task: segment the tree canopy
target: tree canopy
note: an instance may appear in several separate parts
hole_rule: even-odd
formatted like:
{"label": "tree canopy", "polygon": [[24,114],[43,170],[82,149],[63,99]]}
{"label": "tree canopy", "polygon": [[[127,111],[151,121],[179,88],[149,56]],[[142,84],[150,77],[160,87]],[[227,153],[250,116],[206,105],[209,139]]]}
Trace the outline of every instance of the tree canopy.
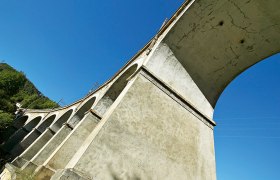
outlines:
{"label": "tree canopy", "polygon": [[22,108],[35,109],[41,109],[54,108],[58,107],[58,104],[52,101],[46,97],[28,80],[23,72],[19,72],[7,64],[5,63],[0,63],[0,140],[3,133],[4,133],[8,126],[10,126],[12,122],[15,118],[16,104],[17,102],[21,104]]}

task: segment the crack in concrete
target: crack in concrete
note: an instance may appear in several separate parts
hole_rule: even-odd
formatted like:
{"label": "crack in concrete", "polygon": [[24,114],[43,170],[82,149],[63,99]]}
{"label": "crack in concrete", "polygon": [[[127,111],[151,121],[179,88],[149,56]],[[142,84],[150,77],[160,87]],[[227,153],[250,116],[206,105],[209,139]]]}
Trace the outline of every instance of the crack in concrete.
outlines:
{"label": "crack in concrete", "polygon": [[215,11],[213,10],[209,12],[208,15],[209,16]]}
{"label": "crack in concrete", "polygon": [[[213,4],[210,4],[208,5],[202,9],[201,8],[201,12],[202,12],[209,7],[213,6]],[[213,8],[210,8],[211,11]]]}
{"label": "crack in concrete", "polygon": [[178,44],[180,44],[183,39],[188,38],[191,33],[194,32],[195,32],[195,31],[197,27],[198,26],[194,23],[191,25],[193,25],[192,29],[188,32],[183,34],[183,36],[179,39]]}
{"label": "crack in concrete", "polygon": [[251,2],[251,0],[248,0],[248,1],[244,3],[247,4]]}
{"label": "crack in concrete", "polygon": [[[235,8],[236,7],[240,13],[244,16],[244,18],[248,19],[248,18],[245,14],[237,4],[231,0],[228,0],[228,2],[232,4],[232,6],[233,4]],[[250,2],[250,1],[249,0],[249,2]]]}
{"label": "crack in concrete", "polygon": [[252,31],[249,31],[246,29],[250,27],[248,26],[243,27],[239,25],[238,25],[235,23],[233,18],[229,13],[228,11],[227,14],[229,17],[232,25],[238,28],[239,29],[240,29],[246,32],[247,33],[255,33],[255,34],[259,32],[254,31],[256,32]]}
{"label": "crack in concrete", "polygon": [[225,69],[225,67],[220,67],[222,68],[219,68],[208,74],[212,74],[212,73],[216,74],[216,73]]}
{"label": "crack in concrete", "polygon": [[238,55],[237,54],[233,49],[231,44],[230,46],[230,49],[235,56],[236,59],[239,59],[240,56]]}
{"label": "crack in concrete", "polygon": [[239,63],[233,60],[231,60],[226,64],[227,66],[230,65],[236,67],[237,65]]}

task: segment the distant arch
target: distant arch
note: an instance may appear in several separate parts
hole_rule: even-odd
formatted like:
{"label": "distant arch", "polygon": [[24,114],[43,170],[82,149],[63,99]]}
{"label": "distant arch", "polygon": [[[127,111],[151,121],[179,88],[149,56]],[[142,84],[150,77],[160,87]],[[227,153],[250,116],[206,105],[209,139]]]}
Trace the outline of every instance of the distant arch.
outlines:
{"label": "distant arch", "polygon": [[24,125],[28,119],[28,115],[23,115],[25,116],[22,116],[16,119],[15,120],[13,124],[14,127],[19,128],[23,126],[24,126]]}
{"label": "distant arch", "polygon": [[112,85],[108,91],[107,90],[106,96],[109,96],[111,100],[115,101],[119,95],[123,90],[126,86],[128,82],[130,77],[135,73],[138,67],[138,65],[136,64],[134,64],[125,71]]}
{"label": "distant arch", "polygon": [[62,127],[63,123],[64,123],[69,119],[73,112],[73,109],[71,109],[69,110],[62,115],[52,126],[51,124],[51,129],[56,132]]}
{"label": "distant arch", "polygon": [[107,110],[114,102],[118,97],[124,89],[129,81],[132,75],[136,72],[138,68],[138,64],[136,63],[131,66],[122,74],[118,78],[111,86],[105,94],[98,103],[94,109],[101,115],[103,115]]}
{"label": "distant arch", "polygon": [[27,121],[29,117],[27,116],[29,115],[26,115],[22,116],[14,120],[13,125],[8,127],[1,135],[0,133],[0,143],[1,143],[7,140],[19,129],[22,128]]}
{"label": "distant arch", "polygon": [[46,119],[39,125],[37,129],[41,132],[42,132],[48,127],[49,127],[56,117],[55,113],[54,115],[52,115]]}
{"label": "distant arch", "polygon": [[36,117],[26,124],[24,125],[24,129],[30,132],[34,127],[38,125],[42,118],[43,117],[40,116]]}
{"label": "distant arch", "polygon": [[83,104],[81,108],[79,108],[75,115],[77,119],[78,120],[80,121],[84,116],[87,111],[90,110],[94,103],[96,99],[95,95],[94,97],[92,97]]}

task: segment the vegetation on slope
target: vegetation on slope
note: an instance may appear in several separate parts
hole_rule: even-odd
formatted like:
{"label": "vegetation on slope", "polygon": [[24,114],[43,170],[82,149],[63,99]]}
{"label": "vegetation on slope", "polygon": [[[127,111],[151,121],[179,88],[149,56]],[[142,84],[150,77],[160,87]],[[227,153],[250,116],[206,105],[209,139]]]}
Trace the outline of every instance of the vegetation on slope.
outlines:
{"label": "vegetation on slope", "polygon": [[[8,128],[16,117],[15,113],[17,109],[16,103],[21,103],[21,108],[36,109],[48,109],[58,107],[58,104],[52,101],[46,97],[41,94],[36,88],[26,77],[23,72],[19,72],[7,64],[5,63],[0,63],[0,144],[7,139],[6,135],[9,134],[9,128]],[[0,149],[0,170],[2,169],[7,160],[5,157],[5,153]]]}
{"label": "vegetation on slope", "polygon": [[42,109],[53,108],[58,107],[58,104],[52,101],[48,98],[42,95],[30,81],[26,77],[23,72],[19,72],[7,64],[5,63],[0,63],[0,140],[1,136],[7,128],[12,122],[15,117],[16,103],[20,103],[22,106],[22,108],[35,109]]}

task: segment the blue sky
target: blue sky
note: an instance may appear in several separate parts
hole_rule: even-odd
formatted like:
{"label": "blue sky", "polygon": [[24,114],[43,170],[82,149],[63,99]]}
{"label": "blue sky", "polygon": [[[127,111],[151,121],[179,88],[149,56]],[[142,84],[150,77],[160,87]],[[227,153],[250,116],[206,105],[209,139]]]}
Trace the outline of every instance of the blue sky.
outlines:
{"label": "blue sky", "polygon": [[[12,0],[1,0],[0,5],[0,61],[3,60],[19,70],[23,71],[42,93],[56,101],[63,99],[63,104],[68,104],[83,97],[96,83],[101,84],[107,80],[153,37],[165,19],[171,16],[183,1],[161,0],[102,1],[88,0],[79,1],[75,0],[43,0],[39,1],[33,0],[20,1]],[[214,117],[218,125],[215,129],[215,142],[217,166],[217,178],[224,180],[237,180],[280,179],[279,165],[280,157],[279,151],[280,145],[280,100],[279,96],[280,88],[280,55],[276,55],[259,63],[242,74],[229,85],[222,95],[216,106]]]}

